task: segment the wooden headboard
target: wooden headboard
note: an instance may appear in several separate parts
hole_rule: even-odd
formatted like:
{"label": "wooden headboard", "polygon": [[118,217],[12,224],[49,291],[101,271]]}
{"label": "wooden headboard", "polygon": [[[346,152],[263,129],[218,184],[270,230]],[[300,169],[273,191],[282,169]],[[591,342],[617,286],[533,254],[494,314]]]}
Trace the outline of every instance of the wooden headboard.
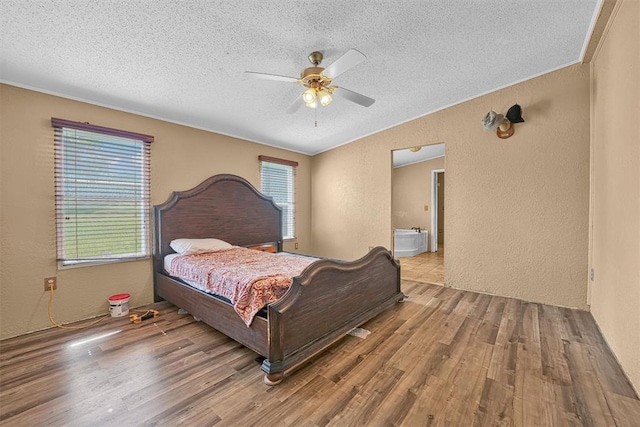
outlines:
{"label": "wooden headboard", "polygon": [[162,271],[163,256],[174,252],[169,246],[171,241],[178,238],[217,238],[238,246],[245,246],[273,242],[277,244],[277,250],[282,251],[282,211],[271,198],[262,194],[245,179],[234,175],[223,174],[213,176],[190,190],[173,192],[165,203],[153,207],[154,232],[153,240],[154,262],[154,271]]}

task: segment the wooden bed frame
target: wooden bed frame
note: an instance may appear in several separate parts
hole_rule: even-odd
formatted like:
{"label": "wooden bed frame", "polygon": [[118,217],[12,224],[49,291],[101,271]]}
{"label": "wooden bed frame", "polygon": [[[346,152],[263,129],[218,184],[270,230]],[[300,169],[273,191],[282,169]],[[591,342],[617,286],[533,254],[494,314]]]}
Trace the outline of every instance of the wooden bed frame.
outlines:
{"label": "wooden bed frame", "polygon": [[272,385],[279,383],[286,374],[354,329],[404,298],[400,288],[400,267],[389,251],[382,247],[376,247],[361,259],[351,262],[322,259],[309,265],[300,276],[295,277],[290,288],[282,298],[266,307],[267,318],[256,316],[249,328],[229,303],[168,276],[163,267],[164,256],[174,252],[169,245],[174,238],[217,238],[238,246],[275,245],[278,251],[282,251],[281,209],[268,197],[261,194],[245,179],[232,175],[217,175],[209,178],[191,190],[174,192],[165,203],[154,207],[154,292],[156,301],[167,300],[264,357],[261,368],[265,373],[265,383]]}

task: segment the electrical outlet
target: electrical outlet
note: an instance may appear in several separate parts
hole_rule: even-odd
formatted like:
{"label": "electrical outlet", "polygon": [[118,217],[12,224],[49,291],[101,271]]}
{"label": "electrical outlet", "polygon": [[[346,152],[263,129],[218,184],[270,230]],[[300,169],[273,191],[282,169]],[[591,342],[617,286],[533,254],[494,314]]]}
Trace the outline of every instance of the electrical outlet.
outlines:
{"label": "electrical outlet", "polygon": [[294,244],[296,251],[299,247],[299,246],[298,242],[296,242],[295,245]]}
{"label": "electrical outlet", "polygon": [[44,279],[44,289],[45,291],[49,291],[50,290],[50,286],[53,285],[53,289],[56,290],[57,288],[56,277],[49,277]]}

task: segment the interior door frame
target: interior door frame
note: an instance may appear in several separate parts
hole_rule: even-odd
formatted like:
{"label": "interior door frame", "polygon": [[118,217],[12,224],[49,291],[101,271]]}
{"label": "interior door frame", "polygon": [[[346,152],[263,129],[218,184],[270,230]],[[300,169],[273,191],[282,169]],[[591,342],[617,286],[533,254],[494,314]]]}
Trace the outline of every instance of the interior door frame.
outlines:
{"label": "interior door frame", "polygon": [[445,171],[444,167],[443,169],[433,169],[431,172],[431,207],[432,205],[431,214],[431,236],[430,252],[437,252],[438,244],[437,246],[438,229],[437,231],[438,215],[438,181],[437,174],[442,172],[443,174]]}

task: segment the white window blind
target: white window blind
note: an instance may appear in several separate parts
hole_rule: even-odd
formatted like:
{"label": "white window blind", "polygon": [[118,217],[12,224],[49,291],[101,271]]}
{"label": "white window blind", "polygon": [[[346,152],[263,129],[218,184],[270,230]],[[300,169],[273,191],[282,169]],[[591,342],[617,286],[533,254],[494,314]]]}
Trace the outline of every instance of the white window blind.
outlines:
{"label": "white window blind", "polygon": [[283,214],[282,219],[283,239],[295,239],[295,175],[297,162],[280,159],[264,156],[259,156],[261,171],[261,189],[262,193],[271,197],[278,206],[282,208]]}
{"label": "white window blind", "polygon": [[150,203],[150,143],[154,141],[152,136],[60,119],[52,118],[55,143],[55,182],[57,249],[58,261],[63,265],[92,264],[150,257],[149,241]]}

